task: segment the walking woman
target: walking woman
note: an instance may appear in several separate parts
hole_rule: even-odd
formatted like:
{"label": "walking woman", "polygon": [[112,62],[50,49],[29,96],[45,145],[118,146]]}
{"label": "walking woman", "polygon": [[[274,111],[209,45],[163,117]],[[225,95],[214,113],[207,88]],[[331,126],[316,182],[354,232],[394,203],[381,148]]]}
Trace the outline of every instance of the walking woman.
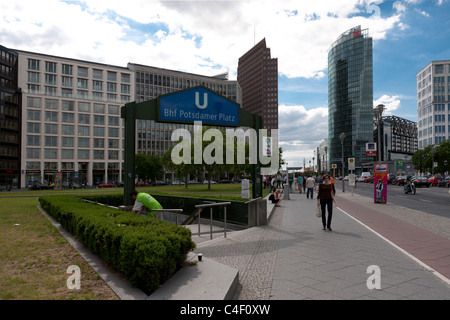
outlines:
{"label": "walking woman", "polygon": [[[319,189],[317,197],[317,205],[321,207],[322,217],[323,229],[324,231],[326,227],[330,231],[332,231],[331,226],[332,214],[333,206],[333,202],[335,194],[335,188],[333,183],[331,183],[329,174],[325,174],[323,177],[324,182],[319,185]],[[326,207],[328,212],[328,220],[326,217],[325,211]]]}

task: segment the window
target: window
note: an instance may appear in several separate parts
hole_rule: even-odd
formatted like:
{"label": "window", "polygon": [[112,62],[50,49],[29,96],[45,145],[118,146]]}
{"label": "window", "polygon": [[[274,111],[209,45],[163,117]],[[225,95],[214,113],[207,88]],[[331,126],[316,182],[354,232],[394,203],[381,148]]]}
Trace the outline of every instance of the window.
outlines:
{"label": "window", "polygon": [[62,110],[65,111],[74,111],[74,101],[70,101],[64,100],[62,102]]}
{"label": "window", "polygon": [[111,160],[118,160],[118,151],[110,150],[108,152],[108,159]]}
{"label": "window", "polygon": [[45,136],[45,146],[47,146],[56,147],[57,145],[57,136]]}
{"label": "window", "polygon": [[104,139],[100,138],[94,138],[94,148],[104,148]]}
{"label": "window", "polygon": [[113,105],[108,105],[108,113],[110,114],[119,115],[119,106]]}
{"label": "window", "polygon": [[46,107],[44,108],[48,109],[57,110],[58,108],[58,100],[52,99],[46,99],[45,102]]}
{"label": "window", "polygon": [[70,65],[63,64],[62,67],[62,74],[69,75],[73,75],[73,67],[74,66]]}
{"label": "window", "polygon": [[40,86],[38,85],[28,84],[27,86],[29,94],[30,93],[34,93],[39,94],[40,92]]}
{"label": "window", "polygon": [[65,135],[74,135],[74,126],[72,125],[62,125],[62,134]]}
{"label": "window", "polygon": [[61,92],[62,97],[72,97],[73,92],[72,89],[67,89],[63,88],[62,87]]}
{"label": "window", "polygon": [[63,112],[62,115],[62,122],[65,123],[74,123],[74,115],[73,113],[69,113]]}
{"label": "window", "polygon": [[121,84],[121,93],[124,94],[130,94],[130,85]]}
{"label": "window", "polygon": [[89,136],[89,127],[87,126],[78,126],[78,135],[81,136]]}
{"label": "window", "polygon": [[90,112],[90,105],[89,103],[79,102],[78,107],[78,111],[81,112]]}
{"label": "window", "polygon": [[98,136],[103,137],[104,135],[104,127],[94,127],[94,136]]}
{"label": "window", "polygon": [[40,69],[39,65],[41,61],[33,59],[28,59],[28,69],[30,70],[34,70],[39,71]]}
{"label": "window", "polygon": [[94,104],[94,112],[97,113],[105,113],[105,105],[103,104]]}
{"label": "window", "polygon": [[44,158],[47,159],[57,159],[57,149],[46,149],[48,148],[44,149]]}
{"label": "window", "polygon": [[77,88],[84,89],[88,89],[88,81],[89,80],[85,79],[78,78],[77,83]]}
{"label": "window", "polygon": [[64,159],[74,159],[74,150],[70,149],[62,149],[61,152],[61,158]]}
{"label": "window", "polygon": [[45,94],[47,95],[56,96],[57,90],[57,88],[56,87],[46,86],[45,87]]}
{"label": "window", "polygon": [[46,64],[45,70],[46,72],[55,73],[57,72],[56,68],[57,64],[53,62],[45,62],[45,66]]}
{"label": "window", "polygon": [[121,82],[128,83],[130,83],[131,75],[129,74],[121,73]]}
{"label": "window", "polygon": [[101,81],[93,80],[93,83],[92,90],[102,91],[103,90],[102,88],[102,84],[103,82]]}
{"label": "window", "polygon": [[84,150],[80,149],[79,151],[78,149],[78,159],[89,159],[89,150]]}
{"label": "window", "polygon": [[119,148],[119,140],[117,139],[110,139],[108,140],[109,146],[109,148]]}
{"label": "window", "polygon": [[72,162],[61,162],[61,169],[64,170],[73,170],[74,168],[74,163]]}
{"label": "window", "polygon": [[94,124],[97,125],[104,125],[105,123],[104,118],[106,117],[98,115],[94,115]]}
{"label": "window", "polygon": [[116,92],[117,90],[117,85],[116,83],[108,82],[107,83],[107,91],[110,92]]}
{"label": "window", "polygon": [[29,170],[40,170],[41,166],[40,167],[40,162],[26,162],[26,169]]}
{"label": "window", "polygon": [[90,120],[90,115],[88,114],[79,114],[79,116],[78,123],[83,124],[89,124]]}
{"label": "window", "polygon": [[108,128],[108,133],[109,137],[119,137],[119,129],[117,128]]}
{"label": "window", "polygon": [[74,138],[72,137],[62,137],[62,147],[74,147]]}
{"label": "window", "polygon": [[46,111],[45,114],[45,121],[48,122],[55,122],[59,121],[57,120],[58,116],[57,118],[58,113],[56,112],[50,111]]}
{"label": "window", "polygon": [[41,100],[40,98],[28,97],[27,102],[28,102],[27,105],[29,107],[36,108],[40,108],[41,106]]}
{"label": "window", "polygon": [[103,79],[103,71],[98,69],[93,69],[93,78],[96,79]]}
{"label": "window", "polygon": [[57,76],[52,74],[45,74],[45,83],[48,84],[52,85],[56,85],[57,81]]}
{"label": "window", "polygon": [[27,153],[27,158],[34,159],[39,159],[40,157],[40,149],[38,148],[28,148],[26,149]]}
{"label": "window", "polygon": [[108,71],[107,74],[107,80],[110,81],[116,81],[117,79],[117,74],[116,72]]}
{"label": "window", "polygon": [[81,77],[88,77],[88,68],[84,67],[78,67],[78,76]]}
{"label": "window", "polygon": [[58,134],[58,129],[57,131],[58,125],[56,124],[45,124],[45,133],[48,134]]}
{"label": "window", "polygon": [[94,159],[104,159],[104,150],[95,150],[94,149],[93,154]]}
{"label": "window", "polygon": [[40,121],[40,111],[38,110],[28,110],[28,120],[31,120]]}
{"label": "window", "polygon": [[92,99],[97,101],[101,101],[103,98],[103,93],[101,92],[93,92],[92,95]]}
{"label": "window", "polygon": [[61,85],[67,87],[72,87],[73,85],[73,78],[71,77],[62,76],[62,78]]}
{"label": "window", "polygon": [[39,73],[35,72],[30,72],[29,70],[28,75],[28,82],[37,83],[39,83]]}
{"label": "window", "polygon": [[27,145],[30,146],[40,146],[40,136],[28,135],[27,138]]}
{"label": "window", "polygon": [[40,123],[27,123],[27,132],[30,133],[40,133]]}
{"label": "window", "polygon": [[109,119],[109,125],[112,126],[118,126],[119,124],[119,117],[114,117],[110,116],[108,117]]}
{"label": "window", "polygon": [[89,148],[90,143],[89,142],[90,139],[88,138],[78,138],[78,147],[82,148],[86,147],[84,148]]}

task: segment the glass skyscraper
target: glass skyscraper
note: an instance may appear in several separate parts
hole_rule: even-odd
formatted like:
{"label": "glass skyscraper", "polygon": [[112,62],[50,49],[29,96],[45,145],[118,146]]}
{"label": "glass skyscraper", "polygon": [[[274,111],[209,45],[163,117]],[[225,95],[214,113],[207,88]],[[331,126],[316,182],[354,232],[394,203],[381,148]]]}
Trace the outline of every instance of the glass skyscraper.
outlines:
{"label": "glass skyscraper", "polygon": [[368,29],[361,30],[360,25],[343,33],[332,45],[328,54],[328,124],[329,158],[330,164],[337,164],[337,168],[341,169],[342,147],[340,138],[341,132],[346,134],[343,145],[344,155],[344,164],[347,169],[348,158],[355,158],[356,172],[361,172],[364,165],[373,161],[373,157],[366,157],[366,143],[373,141],[373,77],[372,40],[369,36]]}

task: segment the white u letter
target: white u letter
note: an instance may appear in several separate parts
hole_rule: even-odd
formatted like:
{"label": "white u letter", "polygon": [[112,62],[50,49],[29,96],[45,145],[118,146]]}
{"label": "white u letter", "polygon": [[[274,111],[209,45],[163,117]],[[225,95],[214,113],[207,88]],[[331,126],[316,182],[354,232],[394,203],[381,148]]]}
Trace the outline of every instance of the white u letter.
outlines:
{"label": "white u letter", "polygon": [[196,106],[200,109],[205,109],[207,107],[208,103],[208,97],[207,93],[204,93],[204,104],[202,105],[200,105],[199,98],[199,92],[195,92],[195,102]]}

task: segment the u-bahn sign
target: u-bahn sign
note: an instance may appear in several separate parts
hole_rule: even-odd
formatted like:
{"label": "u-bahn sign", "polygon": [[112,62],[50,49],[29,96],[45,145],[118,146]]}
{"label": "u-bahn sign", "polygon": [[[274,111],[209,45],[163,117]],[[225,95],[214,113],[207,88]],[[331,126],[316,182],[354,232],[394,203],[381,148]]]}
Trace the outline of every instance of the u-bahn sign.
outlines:
{"label": "u-bahn sign", "polygon": [[196,121],[200,121],[204,124],[210,125],[235,126],[239,126],[239,106],[238,104],[203,87],[195,88],[164,96],[158,97],[159,115],[158,121],[162,122],[189,123]]}

